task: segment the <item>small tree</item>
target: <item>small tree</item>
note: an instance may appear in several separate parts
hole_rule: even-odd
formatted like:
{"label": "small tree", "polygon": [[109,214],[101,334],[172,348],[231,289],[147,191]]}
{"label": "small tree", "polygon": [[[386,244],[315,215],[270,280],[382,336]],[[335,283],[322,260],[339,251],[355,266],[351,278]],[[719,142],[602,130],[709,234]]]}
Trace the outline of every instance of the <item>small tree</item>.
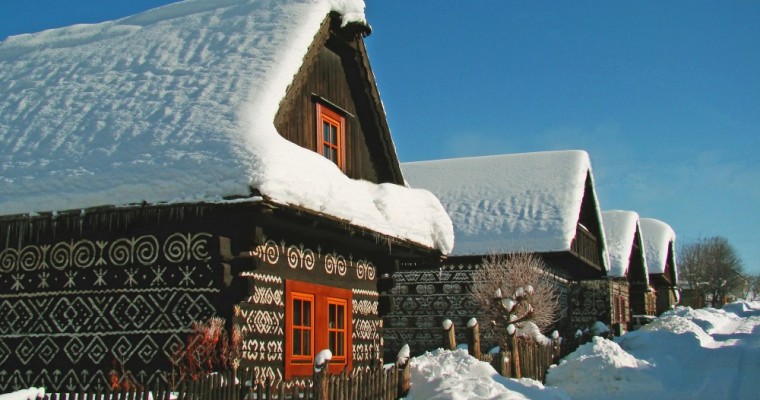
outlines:
{"label": "small tree", "polygon": [[760,274],[754,274],[752,275],[748,275],[745,277],[747,281],[746,290],[743,296],[745,300],[751,301],[755,301],[760,300]]}
{"label": "small tree", "polygon": [[690,289],[694,290],[711,302],[712,307],[718,308],[722,306],[726,296],[735,290],[740,289],[745,282],[743,275],[743,264],[735,249],[726,238],[719,236],[702,238],[679,247],[679,267],[682,279]]}
{"label": "small tree", "polygon": [[559,290],[550,278],[550,274],[543,260],[529,253],[520,252],[508,255],[491,255],[483,260],[482,266],[474,275],[474,281],[469,293],[479,305],[485,316],[491,323],[482,325],[482,330],[490,334],[503,344],[514,331],[515,326],[519,328],[522,323],[529,321],[535,323],[542,332],[559,319]]}
{"label": "small tree", "polygon": [[198,321],[193,323],[192,332],[188,337],[186,345],[177,348],[175,355],[171,361],[175,368],[179,370],[179,376],[180,380],[187,378],[196,380],[210,373],[229,370],[236,370],[239,364],[239,358],[238,349],[240,348],[242,336],[238,327],[234,325],[230,336],[224,328],[225,319],[217,317],[213,317],[204,322]]}

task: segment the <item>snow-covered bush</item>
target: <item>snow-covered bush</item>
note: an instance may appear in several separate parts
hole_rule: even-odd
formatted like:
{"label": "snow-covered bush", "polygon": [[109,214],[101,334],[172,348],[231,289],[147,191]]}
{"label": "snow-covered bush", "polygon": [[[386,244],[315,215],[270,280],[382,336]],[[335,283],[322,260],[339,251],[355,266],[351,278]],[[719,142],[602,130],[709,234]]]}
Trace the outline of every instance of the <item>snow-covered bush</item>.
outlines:
{"label": "snow-covered bush", "polygon": [[481,267],[475,274],[470,293],[472,297],[479,305],[490,324],[481,324],[481,330],[503,343],[510,334],[520,330],[525,322],[531,322],[540,330],[544,330],[557,320],[559,313],[559,293],[555,285],[549,280],[546,266],[542,260],[529,253],[520,252],[508,255],[492,255],[483,260]]}

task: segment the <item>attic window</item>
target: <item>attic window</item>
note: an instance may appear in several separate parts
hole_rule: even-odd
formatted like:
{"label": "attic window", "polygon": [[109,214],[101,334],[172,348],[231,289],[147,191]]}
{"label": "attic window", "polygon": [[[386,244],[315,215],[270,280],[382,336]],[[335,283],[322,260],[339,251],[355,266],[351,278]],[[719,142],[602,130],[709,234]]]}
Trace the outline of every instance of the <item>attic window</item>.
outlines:
{"label": "attic window", "polygon": [[345,171],[345,118],[333,110],[322,104],[316,103],[317,127],[317,152],[321,154],[326,158],[334,162],[341,170]]}

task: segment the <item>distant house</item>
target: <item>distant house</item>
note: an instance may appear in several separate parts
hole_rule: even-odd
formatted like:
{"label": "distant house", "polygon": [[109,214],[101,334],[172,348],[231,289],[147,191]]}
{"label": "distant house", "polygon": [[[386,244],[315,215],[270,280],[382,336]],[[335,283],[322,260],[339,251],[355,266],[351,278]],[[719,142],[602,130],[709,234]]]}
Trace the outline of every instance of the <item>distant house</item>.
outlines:
{"label": "distant house", "polygon": [[394,311],[385,317],[385,332],[386,346],[389,351],[406,343],[418,352],[440,346],[440,324],[442,319],[449,318],[460,328],[461,335],[469,318],[478,316],[480,312],[468,294],[468,287],[473,281],[473,273],[488,255],[528,252],[538,255],[546,262],[561,293],[562,320],[557,325],[567,333],[575,331],[574,327],[584,327],[600,319],[609,324],[611,310],[598,290],[576,283],[606,277],[608,262],[600,213],[588,154],[582,151],[555,151],[404,163],[402,167],[410,186],[428,189],[439,197],[454,224],[455,246],[441,271],[404,270],[394,274],[396,285],[393,290]]}
{"label": "distant house", "polygon": [[0,44],[0,232],[0,393],[33,385],[54,390],[103,386],[115,359],[146,385],[160,378],[194,322],[220,315],[242,330],[242,365],[255,368],[261,378],[311,375],[315,352],[332,349],[332,370],[365,368],[382,353],[381,312],[384,297],[377,282],[402,266],[436,266],[453,245],[452,223],[432,193],[406,188],[362,38],[370,32],[360,1],[224,1],[189,0],[111,22],[76,26],[9,38]]}
{"label": "distant house", "polygon": [[614,331],[620,332],[632,329],[633,315],[654,315],[656,301],[652,292],[649,288],[649,278],[638,214],[633,211],[602,211],[602,216],[610,262],[610,270],[608,275],[612,283],[610,293],[612,297],[613,309],[612,325]]}
{"label": "distant house", "polygon": [[647,261],[650,285],[654,290],[656,297],[656,314],[659,315],[669,310],[679,302],[678,277],[675,253],[675,233],[669,225],[659,220],[648,218],[642,218],[640,222]]}

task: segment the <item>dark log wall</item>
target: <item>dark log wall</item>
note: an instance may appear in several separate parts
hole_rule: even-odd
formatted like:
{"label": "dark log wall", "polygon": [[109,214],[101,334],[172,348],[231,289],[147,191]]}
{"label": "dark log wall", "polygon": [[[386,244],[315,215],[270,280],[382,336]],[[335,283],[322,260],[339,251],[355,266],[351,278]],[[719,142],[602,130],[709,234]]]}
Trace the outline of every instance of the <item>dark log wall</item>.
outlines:
{"label": "dark log wall", "polygon": [[52,391],[107,386],[109,371],[117,359],[140,381],[148,384],[161,377],[156,371],[169,371],[169,358],[177,346],[185,342],[191,323],[219,315],[230,321],[232,305],[244,297],[245,287],[240,280],[224,284],[224,269],[219,256],[218,235],[245,231],[235,214],[223,209],[212,215],[212,209],[204,206],[123,209],[30,218],[4,219],[0,224],[4,235],[0,250],[0,311],[4,315],[0,323],[0,393],[31,386],[43,386]]}
{"label": "dark log wall", "polygon": [[[381,320],[378,311],[377,275],[382,268],[391,268],[386,246],[372,242],[374,254],[346,234],[322,231],[302,221],[301,225],[265,214],[255,202],[230,205],[201,205],[124,208],[30,218],[0,219],[3,236],[0,249],[0,359],[0,393],[32,386],[43,386],[52,391],[102,387],[108,385],[108,373],[117,358],[143,384],[152,385],[155,379],[165,379],[171,368],[169,360],[177,346],[185,342],[192,323],[218,315],[226,319],[229,330],[234,322],[243,332],[242,365],[255,368],[262,377],[283,377],[284,283],[289,279],[349,289],[352,293],[353,327],[353,368],[365,368],[382,353]],[[220,244],[220,238],[231,243],[228,252]]]}
{"label": "dark log wall", "polygon": [[600,279],[578,282],[571,286],[570,314],[571,326],[572,331],[590,329],[595,322],[599,321],[610,327],[614,317],[614,295],[628,296],[628,286],[626,281],[615,281],[608,279]]}
{"label": "dark log wall", "polygon": [[274,225],[265,227],[265,236],[262,243],[252,248],[250,255],[257,260],[257,270],[244,273],[250,288],[250,295],[237,311],[235,321],[242,329],[244,340],[241,366],[253,368],[261,378],[283,379],[284,374],[285,284],[288,279],[352,290],[352,318],[353,322],[352,343],[353,368],[369,368],[371,360],[380,358],[382,349],[381,332],[381,321],[378,310],[377,274],[385,260],[374,258],[365,252],[357,251],[344,243],[338,243],[324,240],[317,236],[300,236]]}
{"label": "dark log wall", "polygon": [[325,104],[338,106],[336,110],[346,118],[346,174],[350,177],[378,183],[390,181],[389,173],[384,168],[375,166],[383,163],[378,159],[377,148],[371,152],[367,137],[377,137],[377,132],[365,132],[369,123],[362,125],[361,120],[367,121],[371,118],[366,115],[368,106],[367,91],[361,85],[367,82],[359,76],[360,70],[351,53],[354,48],[336,45],[333,47],[320,47],[312,64],[303,66],[307,69],[305,80],[297,80],[289,95],[281,106],[282,111],[276,120],[276,126],[281,135],[291,141],[305,148],[316,151],[316,103],[320,98],[326,100]]}
{"label": "dark log wall", "polygon": [[[441,325],[443,320],[451,319],[455,326],[458,343],[466,343],[466,325],[470,318],[476,317],[481,324],[485,324],[477,303],[469,297],[469,289],[474,281],[474,275],[481,261],[481,257],[453,257],[448,259],[441,270],[413,271],[396,272],[393,276],[395,281],[395,286],[392,291],[393,311],[384,317],[385,360],[395,359],[396,354],[404,344],[408,344],[413,354],[419,354],[441,347],[443,339]],[[567,321],[568,293],[568,275],[557,268],[554,264],[549,264],[560,292],[561,319]],[[484,334],[482,344],[484,350],[496,345],[497,341]]]}

